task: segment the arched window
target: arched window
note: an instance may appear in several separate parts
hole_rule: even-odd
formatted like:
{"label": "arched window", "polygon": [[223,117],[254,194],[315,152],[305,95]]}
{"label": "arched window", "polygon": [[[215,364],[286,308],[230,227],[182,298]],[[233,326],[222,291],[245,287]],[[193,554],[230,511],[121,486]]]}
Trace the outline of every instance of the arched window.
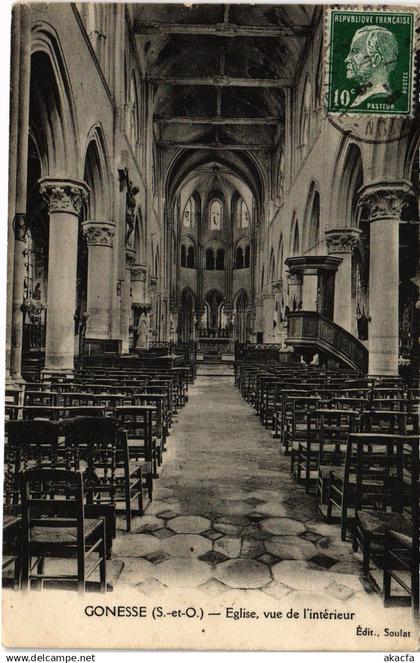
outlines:
{"label": "arched window", "polygon": [[240,211],[240,227],[244,229],[249,227],[249,214],[248,209],[244,200],[242,198],[241,202]]}
{"label": "arched window", "polygon": [[269,268],[269,282],[273,282],[275,279],[276,270],[274,252],[272,248],[271,250]]}
{"label": "arched window", "polygon": [[183,214],[183,226],[189,228],[193,228],[195,224],[195,202],[193,197],[191,196],[187,202]]}
{"label": "arched window", "polygon": [[189,199],[184,209],[183,216],[183,226],[189,228],[191,227],[191,199]]}
{"label": "arched window", "polygon": [[299,228],[297,223],[296,223],[294,231],[293,241],[293,245],[292,250],[293,256],[297,256],[299,253],[299,246],[300,242],[299,233]]}
{"label": "arched window", "polygon": [[195,266],[195,255],[194,248],[193,246],[189,246],[187,254],[187,261],[186,266],[189,268],[194,268]]}
{"label": "arched window", "polygon": [[220,230],[222,223],[222,205],[220,200],[216,199],[211,202],[210,207],[210,221],[209,225],[211,230]]}
{"label": "arched window", "polygon": [[311,85],[309,79],[307,78],[305,85],[302,103],[301,117],[300,128],[300,147],[304,150],[309,147],[310,137],[310,120],[312,100],[312,96]]}
{"label": "arched window", "polygon": [[244,261],[243,250],[241,246],[236,247],[235,260],[235,268],[238,269],[242,269],[244,266]]}
{"label": "arched window", "polygon": [[181,247],[181,267],[186,267],[186,248],[184,244],[182,244]]}
{"label": "arched window", "polygon": [[208,248],[206,251],[206,264],[205,269],[208,270],[214,270],[215,264],[214,256],[214,252],[212,248]]}
{"label": "arched window", "polygon": [[245,248],[245,257],[244,264],[245,268],[249,268],[250,266],[250,246],[248,243]]}
{"label": "arched window", "polygon": [[216,258],[216,270],[224,270],[224,267],[225,253],[223,248],[219,248],[217,251]]}
{"label": "arched window", "polygon": [[311,249],[315,247],[319,244],[320,208],[320,199],[318,191],[315,191],[313,201],[311,215],[309,231],[308,249]]}

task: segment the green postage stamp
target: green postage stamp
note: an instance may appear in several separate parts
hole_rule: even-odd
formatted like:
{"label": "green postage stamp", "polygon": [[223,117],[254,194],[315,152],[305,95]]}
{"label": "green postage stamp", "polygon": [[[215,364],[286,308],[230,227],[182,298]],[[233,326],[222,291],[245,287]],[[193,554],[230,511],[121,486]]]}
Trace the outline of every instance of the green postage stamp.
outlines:
{"label": "green postage stamp", "polygon": [[327,113],[347,114],[408,115],[412,113],[414,100],[413,88],[414,82],[414,34],[416,11],[408,11],[394,10],[390,7],[388,11],[380,10],[370,10],[332,9],[328,12],[327,35]]}

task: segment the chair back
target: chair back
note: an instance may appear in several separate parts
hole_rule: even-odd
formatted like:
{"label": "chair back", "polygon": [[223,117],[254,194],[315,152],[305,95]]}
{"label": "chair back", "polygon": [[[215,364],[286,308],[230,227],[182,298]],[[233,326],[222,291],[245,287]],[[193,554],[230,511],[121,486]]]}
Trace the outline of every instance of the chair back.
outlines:
{"label": "chair back", "polygon": [[[22,472],[20,478],[22,509],[22,528],[24,545],[31,542],[31,529],[36,526],[44,528],[75,527],[77,534],[75,545],[82,539],[84,530],[84,501],[82,476],[81,472],[75,472],[59,469],[36,468]],[[64,494],[67,499],[62,499]]]}

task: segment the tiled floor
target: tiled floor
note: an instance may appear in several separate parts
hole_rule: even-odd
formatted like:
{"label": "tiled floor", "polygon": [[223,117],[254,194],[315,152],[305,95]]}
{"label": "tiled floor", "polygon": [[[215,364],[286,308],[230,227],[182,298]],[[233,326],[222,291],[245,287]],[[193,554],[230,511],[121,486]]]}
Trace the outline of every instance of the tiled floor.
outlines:
{"label": "tiled floor", "polygon": [[295,485],[289,473],[290,460],[279,453],[278,443],[261,425],[252,408],[243,401],[231,378],[200,376],[190,389],[189,402],[179,414],[169,439],[160,478],[155,484],[154,500],[144,517],[135,519],[132,533],[119,530],[113,549],[114,566],[121,570],[117,584],[135,587],[148,597],[175,588],[193,587],[214,596],[231,591],[259,591],[278,599],[294,592],[303,597],[338,599],[350,605],[360,600],[381,601],[376,595],[367,596],[359,577],[361,566],[359,555],[352,554],[350,543],[341,543],[338,526],[325,524],[318,518],[313,496],[307,496],[303,488]]}

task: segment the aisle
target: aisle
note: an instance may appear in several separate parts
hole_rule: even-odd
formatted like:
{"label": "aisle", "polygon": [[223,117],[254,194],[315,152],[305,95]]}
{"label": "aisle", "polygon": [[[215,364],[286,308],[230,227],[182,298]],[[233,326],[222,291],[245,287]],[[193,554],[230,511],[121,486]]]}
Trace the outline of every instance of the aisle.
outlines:
{"label": "aisle", "polygon": [[[213,595],[239,589],[262,591],[278,599],[295,592],[313,599],[337,599],[351,605],[361,599],[366,603],[367,596],[359,577],[361,566],[358,556],[352,555],[351,544],[340,542],[338,526],[327,525],[319,520],[312,496],[307,496],[303,488],[295,485],[289,473],[290,459],[279,455],[278,442],[261,425],[252,408],[243,401],[231,378],[202,376],[190,387],[189,402],[179,415],[170,437],[160,478],[156,483],[155,498],[144,517],[135,519],[132,534],[120,532],[114,544],[114,560],[123,568],[117,582],[134,586],[146,595],[153,595],[174,587],[193,587]],[[371,595],[372,602],[380,600]]]}

